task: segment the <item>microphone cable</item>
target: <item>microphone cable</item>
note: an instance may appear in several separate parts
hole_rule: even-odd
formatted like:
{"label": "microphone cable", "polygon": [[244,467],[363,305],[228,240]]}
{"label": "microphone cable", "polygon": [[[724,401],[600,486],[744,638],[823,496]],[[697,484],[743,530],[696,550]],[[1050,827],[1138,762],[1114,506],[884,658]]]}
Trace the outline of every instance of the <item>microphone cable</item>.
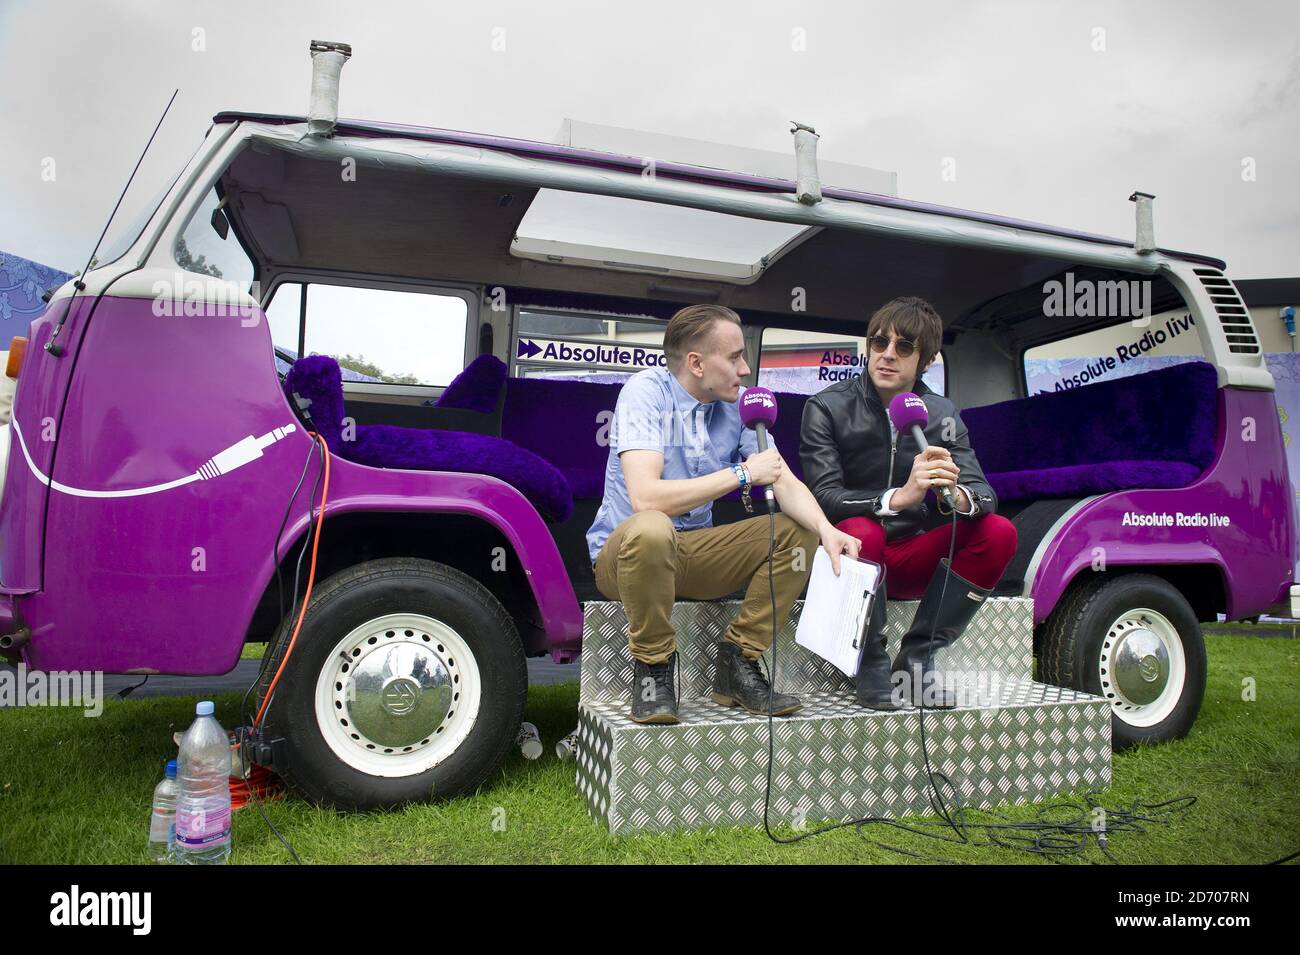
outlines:
{"label": "microphone cable", "polygon": [[[920,820],[909,824],[888,816],[866,816],[830,824],[786,838],[773,832],[769,821],[774,759],[774,732],[771,701],[777,668],[776,596],[774,583],[775,513],[769,501],[769,593],[772,610],[767,724],[768,746],[762,827],[771,842],[789,846],[831,831],[853,827],[860,837],[881,849],[926,861],[953,864],[974,864],[929,856],[867,838],[863,832],[869,825],[878,824],[948,843],[1016,849],[1060,863],[1063,858],[1082,855],[1093,840],[1110,863],[1122,864],[1109,850],[1109,834],[1119,832],[1148,832],[1147,824],[1171,824],[1194,806],[1198,797],[1188,794],[1152,804],[1136,798],[1127,809],[1109,809],[1097,802],[1098,791],[1084,793],[1082,804],[1070,801],[1055,802],[1041,808],[1033,820],[1014,821],[999,812],[987,811],[1000,821],[982,822],[971,820],[960,792],[945,773],[935,771],[930,760],[925,722],[926,711],[924,685],[914,689],[914,699],[919,699],[919,733],[931,812],[941,818],[937,821]],[[954,505],[951,516],[948,561],[940,594],[940,606],[951,578],[958,516]],[[933,651],[937,616],[931,627],[926,657],[928,664]],[[975,842],[971,835],[983,831],[987,842]],[[950,791],[952,806],[940,787],[940,782]]]}
{"label": "microphone cable", "polygon": [[[774,736],[771,700],[776,673],[777,639],[776,625],[777,613],[774,582],[774,555],[775,537],[774,510],[769,502],[769,550],[768,554],[769,588],[772,615],[770,648],[772,660],[769,670],[769,701],[767,717],[768,743],[763,821],[764,831],[771,840],[779,844],[794,844],[824,833],[852,826],[860,833],[865,826],[879,823],[915,832],[894,818],[885,816],[866,816],[831,824],[790,837],[781,837],[772,832],[770,821],[770,804],[774,758]],[[934,772],[929,758],[925,724],[925,694],[923,689],[914,689],[914,699],[921,700],[919,708],[920,738],[931,808],[962,838],[948,841],[969,841],[953,819],[936,783],[936,775],[952,789],[960,804],[960,795],[945,774]],[[941,606],[952,572],[952,562],[955,552],[956,524],[957,514],[954,506],[952,513],[948,559],[940,600]],[[925,661],[929,661],[932,654],[937,615],[930,633]],[[913,855],[909,850],[897,850],[876,842],[880,847]],[[865,626],[871,626],[869,617]]]}

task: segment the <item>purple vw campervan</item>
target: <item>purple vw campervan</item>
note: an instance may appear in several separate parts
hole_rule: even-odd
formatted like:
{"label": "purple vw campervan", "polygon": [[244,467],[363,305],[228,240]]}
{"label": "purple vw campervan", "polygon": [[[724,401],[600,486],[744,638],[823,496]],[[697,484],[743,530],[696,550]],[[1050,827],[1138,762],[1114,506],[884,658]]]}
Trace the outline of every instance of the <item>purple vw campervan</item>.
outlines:
{"label": "purple vw campervan", "polygon": [[[523,718],[529,655],[571,662],[581,650],[584,600],[597,599],[584,537],[600,498],[610,416],[622,379],[661,360],[662,324],[685,303],[718,301],[743,315],[749,364],[782,403],[774,439],[796,471],[800,409],[807,396],[853,367],[869,312],[896,294],[923,295],[946,318],[941,388],[961,409],[1002,512],[1016,523],[1021,547],[997,592],[1033,598],[1038,678],[1109,699],[1116,745],[1180,738],[1193,726],[1209,666],[1199,622],[1255,616],[1290,599],[1296,556],[1295,511],[1272,384],[1248,310],[1216,259],[831,185],[788,179],[659,160],[649,176],[641,159],[598,149],[338,118],[314,105],[311,116],[222,113],[143,227],[85,275],[62,286],[31,329],[19,368],[0,514],[0,652],[35,669],[200,675],[230,672],[247,641],[269,643],[255,702],[264,756],[314,801],[347,807],[381,806],[473,790],[502,762]],[[1023,357],[1030,349],[1113,327],[1132,327],[1134,340],[1173,319],[1197,349],[1177,362],[1090,369],[1045,394],[1030,394]],[[584,217],[634,224],[673,214],[694,245],[631,256],[544,227]],[[1048,314],[1044,288],[1066,282],[1103,291],[1139,282],[1146,305],[1138,316],[1103,307]],[[713,226],[736,227],[756,249],[704,249]],[[717,521],[738,517],[738,501],[721,501]]]}

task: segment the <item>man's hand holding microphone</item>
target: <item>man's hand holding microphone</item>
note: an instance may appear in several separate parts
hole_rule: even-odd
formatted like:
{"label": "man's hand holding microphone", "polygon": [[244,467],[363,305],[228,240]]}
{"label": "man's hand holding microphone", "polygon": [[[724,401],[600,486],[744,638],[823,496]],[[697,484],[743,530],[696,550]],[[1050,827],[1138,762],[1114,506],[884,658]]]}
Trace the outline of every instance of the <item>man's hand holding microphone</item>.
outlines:
{"label": "man's hand holding microphone", "polygon": [[937,495],[942,487],[952,489],[959,510],[968,510],[970,505],[962,491],[956,487],[960,471],[953,461],[950,452],[941,446],[930,446],[914,457],[912,468],[906,483],[893,494],[889,504],[893,510],[900,510],[918,505],[924,498],[927,490],[933,489]]}

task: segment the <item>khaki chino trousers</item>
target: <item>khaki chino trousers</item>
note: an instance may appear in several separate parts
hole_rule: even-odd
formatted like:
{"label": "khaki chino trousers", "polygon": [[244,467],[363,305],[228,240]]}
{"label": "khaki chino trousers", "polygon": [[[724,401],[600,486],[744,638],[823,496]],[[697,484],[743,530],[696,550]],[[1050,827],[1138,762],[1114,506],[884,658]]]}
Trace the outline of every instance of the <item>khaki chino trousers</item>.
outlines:
{"label": "khaki chino trousers", "polygon": [[[677,646],[670,616],[675,599],[717,599],[746,587],[744,602],[724,637],[739,646],[748,658],[755,659],[769,647],[774,632],[768,570],[769,516],[755,517],[718,527],[677,531],[666,513],[643,510],[618,524],[603,546],[595,564],[595,585],[607,599],[622,601],[629,625],[628,637],[632,656],[646,664],[668,660]],[[783,514],[775,516],[774,585],[776,601],[776,628],[783,626],[810,573],[818,536]]]}

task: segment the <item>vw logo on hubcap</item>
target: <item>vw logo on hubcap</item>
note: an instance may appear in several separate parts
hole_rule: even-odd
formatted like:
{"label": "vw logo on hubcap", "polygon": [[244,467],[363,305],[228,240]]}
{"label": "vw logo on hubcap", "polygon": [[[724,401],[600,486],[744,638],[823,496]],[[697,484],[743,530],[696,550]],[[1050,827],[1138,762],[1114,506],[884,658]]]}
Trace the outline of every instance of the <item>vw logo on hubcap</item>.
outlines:
{"label": "vw logo on hubcap", "polygon": [[415,681],[403,676],[396,676],[387,681],[383,688],[381,698],[381,704],[384,710],[393,716],[404,716],[410,713],[415,707],[419,700],[421,689]]}
{"label": "vw logo on hubcap", "polygon": [[1142,679],[1149,683],[1156,681],[1160,675],[1160,663],[1155,655],[1149,654],[1142,658],[1139,664],[1139,673]]}

